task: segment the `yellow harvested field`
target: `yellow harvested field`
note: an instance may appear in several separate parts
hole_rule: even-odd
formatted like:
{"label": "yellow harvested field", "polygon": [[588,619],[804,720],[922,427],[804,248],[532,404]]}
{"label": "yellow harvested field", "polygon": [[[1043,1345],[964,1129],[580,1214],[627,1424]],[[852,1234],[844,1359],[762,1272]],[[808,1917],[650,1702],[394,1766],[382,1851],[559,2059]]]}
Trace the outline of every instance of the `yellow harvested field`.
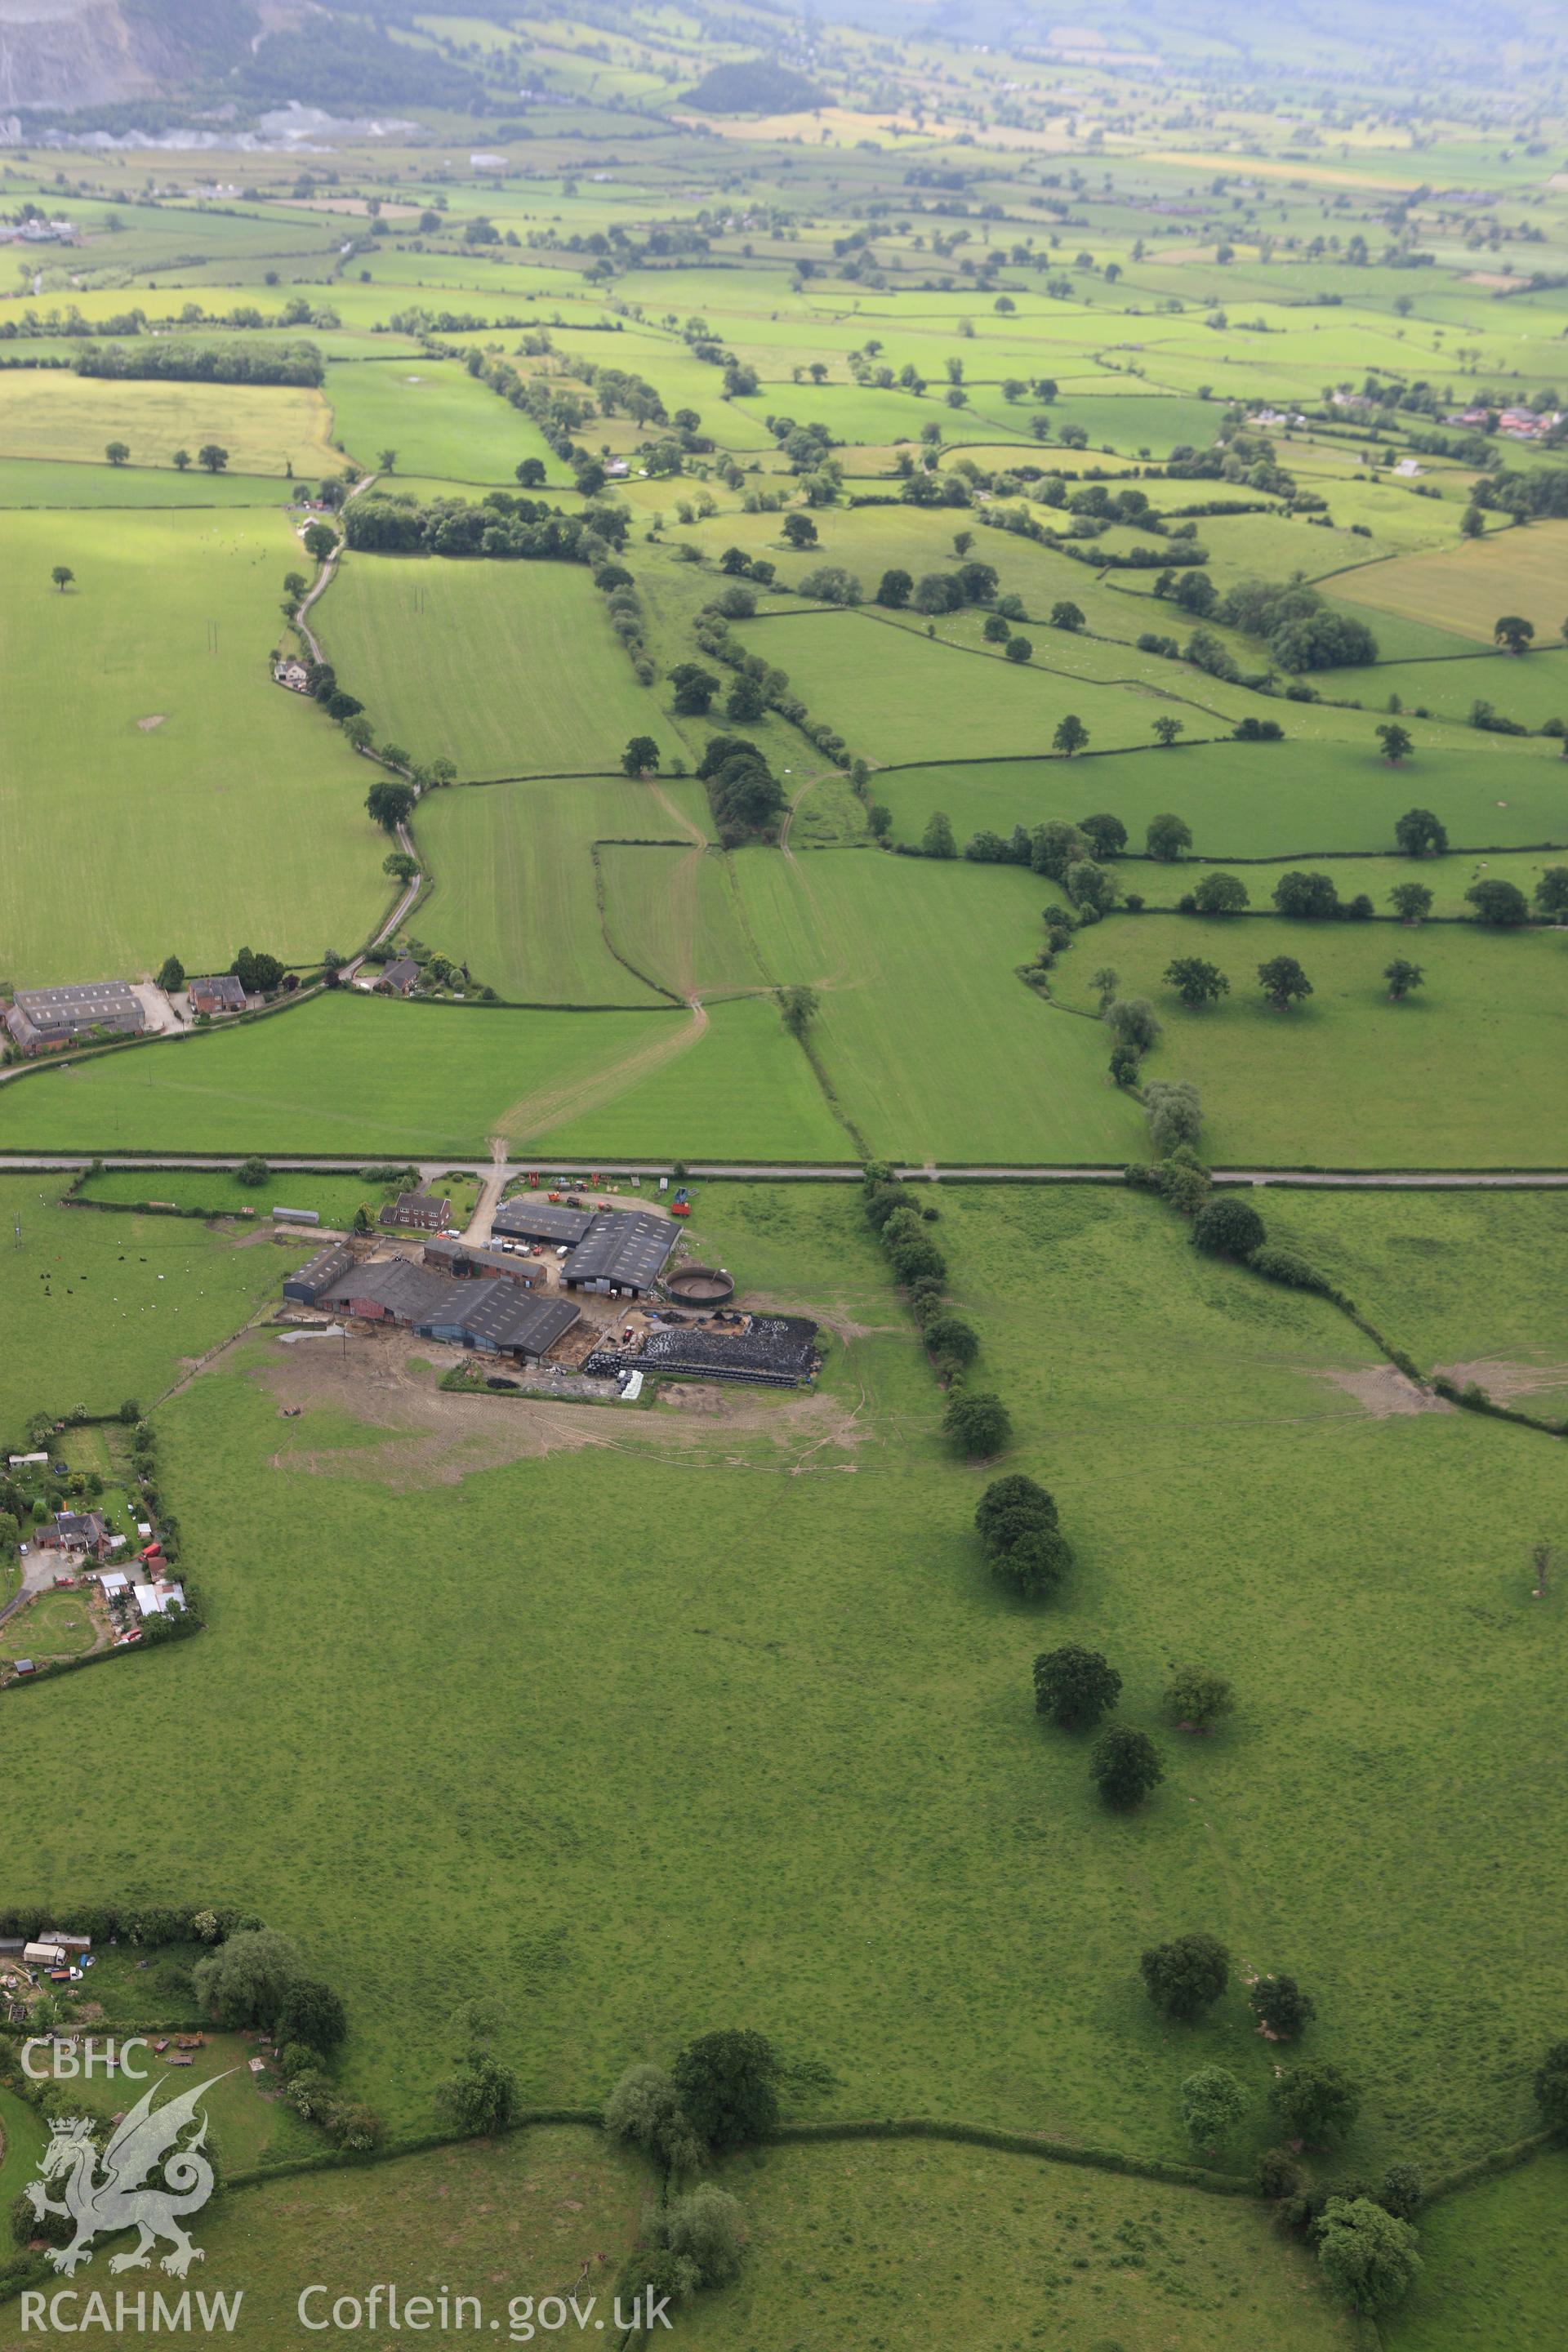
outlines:
{"label": "yellow harvested field", "polygon": [[1490,644],[1498,617],[1516,614],[1534,621],[1537,644],[1556,643],[1568,613],[1568,521],[1548,521],[1500,531],[1441,552],[1408,556],[1361,569],[1351,581],[1327,583],[1342,600],[1416,620]]}
{"label": "yellow harvested field", "polygon": [[284,477],[291,465],[296,475],[318,474],[331,460],[331,409],[319,390],[306,386],[230,385],[83,377],[60,370],[14,370],[0,373],[0,456],[101,463],[109,442],[127,444],[132,466],[172,468],[174,450],[184,448],[195,462],[200,446],[214,442],[228,451],[228,472]]}

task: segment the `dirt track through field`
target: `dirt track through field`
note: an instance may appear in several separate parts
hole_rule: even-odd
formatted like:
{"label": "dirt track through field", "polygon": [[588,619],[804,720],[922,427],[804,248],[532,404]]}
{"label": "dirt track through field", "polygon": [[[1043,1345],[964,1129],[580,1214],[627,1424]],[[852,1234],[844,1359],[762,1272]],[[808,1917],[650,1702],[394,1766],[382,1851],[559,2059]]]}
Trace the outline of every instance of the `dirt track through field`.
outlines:
{"label": "dirt track through field", "polygon": [[648,1025],[658,1032],[648,1044],[636,1046],[597,1075],[539,1091],[511,1105],[496,1121],[496,1135],[518,1148],[547,1135],[551,1129],[588,1114],[618,1097],[629,1087],[696,1045],[707,1031],[710,1018],[700,1001],[693,999],[689,1004],[690,1020],[678,1025],[673,1019],[650,1018]]}

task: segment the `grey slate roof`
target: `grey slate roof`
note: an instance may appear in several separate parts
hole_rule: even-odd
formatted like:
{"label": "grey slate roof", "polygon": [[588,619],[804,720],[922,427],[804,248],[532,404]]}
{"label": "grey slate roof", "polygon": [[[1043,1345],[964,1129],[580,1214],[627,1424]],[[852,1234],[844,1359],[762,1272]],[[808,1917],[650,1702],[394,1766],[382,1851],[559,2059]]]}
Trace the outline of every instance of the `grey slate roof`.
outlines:
{"label": "grey slate roof", "polygon": [[578,1308],[569,1300],[531,1297],[524,1287],[500,1276],[480,1280],[457,1279],[438,1271],[399,1259],[358,1265],[331,1285],[319,1303],[347,1307],[356,1300],[374,1300],[386,1313],[415,1328],[453,1331],[497,1349],[541,1354],[580,1319]]}
{"label": "grey slate roof", "polygon": [[472,1338],[499,1349],[541,1356],[580,1319],[580,1312],[571,1301],[561,1298],[531,1297],[514,1285],[499,1279],[483,1285],[465,1285],[470,1302],[462,1312],[465,1328]]}
{"label": "grey slate roof", "polygon": [[674,1223],[647,1212],[608,1212],[595,1215],[587,1236],[574,1251],[563,1268],[563,1279],[573,1286],[597,1279],[646,1290],[656,1282],[679,1235]]}
{"label": "grey slate roof", "polygon": [[344,1244],[337,1244],[319,1252],[284,1281],[284,1296],[312,1303],[353,1268],[356,1261],[353,1251]]}
{"label": "grey slate roof", "polygon": [[503,1203],[495,1212],[491,1231],[505,1237],[576,1245],[585,1238],[595,1223],[594,1213],[574,1210],[526,1193]]}

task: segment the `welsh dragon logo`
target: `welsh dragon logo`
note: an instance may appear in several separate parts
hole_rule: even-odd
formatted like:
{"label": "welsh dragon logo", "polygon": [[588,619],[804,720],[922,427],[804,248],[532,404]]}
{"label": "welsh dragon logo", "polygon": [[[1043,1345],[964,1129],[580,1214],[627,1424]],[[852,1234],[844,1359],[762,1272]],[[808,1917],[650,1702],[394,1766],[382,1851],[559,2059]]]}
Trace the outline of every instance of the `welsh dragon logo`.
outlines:
{"label": "welsh dragon logo", "polygon": [[[148,2265],[155,2243],[165,2240],[173,2249],[161,2262],[163,2271],[182,2277],[203,2255],[182,2226],[182,2218],[200,2211],[215,2187],[213,2167],[203,2153],[208,2119],[197,2112],[197,2103],[216,2077],[196,2084],[154,2110],[155,2083],[119,2122],[100,2158],[88,2116],[58,2119],[37,2167],[42,2178],[28,2184],[25,2192],[36,2216],[57,2215],[73,2222],[76,2235],[68,2246],[49,2250],[47,2260],[68,2277],[92,2258],[92,2240],[132,2227],[140,2232],[136,2246],[110,2259],[113,2273]],[[61,2200],[49,2200],[44,2184],[54,2181],[64,2184]],[[177,2145],[181,2132],[195,2122],[198,2130],[183,2147]],[[145,2185],[161,2166],[161,2185]]]}

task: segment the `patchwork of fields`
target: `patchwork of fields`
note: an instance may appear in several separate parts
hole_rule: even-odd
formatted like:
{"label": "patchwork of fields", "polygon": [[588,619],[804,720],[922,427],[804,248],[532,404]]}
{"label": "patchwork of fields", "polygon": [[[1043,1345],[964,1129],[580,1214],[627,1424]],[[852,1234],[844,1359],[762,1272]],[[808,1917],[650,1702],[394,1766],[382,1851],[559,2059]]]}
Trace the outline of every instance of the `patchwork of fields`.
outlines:
{"label": "patchwork of fields", "polygon": [[[599,2298],[655,2276],[679,2302],[674,2341],[730,2352],[1554,2352],[1563,2169],[1536,2072],[1568,2024],[1555,1937],[1568,1873],[1552,1802],[1561,1750],[1568,1131],[1568,229],[1557,26],[1479,26],[1452,0],[1308,29],[1231,0],[1084,32],[886,5],[806,26],[631,1],[594,21],[319,10],[309,27],[202,26],[200,89],[137,95],[5,151],[0,330],[0,992],[132,981],[175,1035],[43,1051],[19,1013],[0,1032],[0,1581],[10,1926],[100,1904],[265,1919],[342,2003],[306,2003],[318,2071],[263,1997],[214,2033],[211,2140],[229,2187],[199,2221],[203,2285],[243,2285],[256,2352],[303,2341],[299,2284],[479,2295],[498,2341],[550,2340],[538,2298]],[[416,1180],[479,1242],[502,1189],[581,1190],[595,1171],[645,1207],[689,1188],[679,1247],[732,1276],[742,1313],[809,1318],[822,1361],[801,1387],[582,1374],[573,1352],[481,1356],[346,1310],[323,1345],[279,1328],[280,1284],[331,1234],[418,1261],[377,1219]],[[689,2163],[598,2126],[616,2079],[726,2027],[769,2040],[782,2126],[715,2127]],[[200,1638],[108,1654],[107,1602],[54,1580],[49,1515],[92,1504],[170,1539]],[[1122,1810],[1090,1778],[1095,1739],[1039,1712],[1035,1662],[1065,1646],[1101,1656],[1159,1776]],[[0,2033],[0,2341],[24,2343],[14,2294],[51,2279],[18,2203],[46,2140]],[[88,1982],[106,2030],[192,2019],[195,1948],[124,1924]],[[1047,1488],[1069,1552],[1034,1598],[990,1572],[976,1506],[1005,1477]],[[1226,1948],[1226,1982],[1181,2021],[1150,2000],[1141,1956],[1196,1933]],[[699,2178],[728,2198],[696,2275],[651,2248]],[[1293,2129],[1279,2085],[1295,2064],[1342,2067],[1353,2094],[1339,2123]],[[1320,2209],[1339,2189],[1383,2246],[1389,2275],[1338,2276]],[[1247,1995],[1285,1971],[1315,2004],[1297,2048],[1265,2038]],[[1289,871],[1327,874],[1351,919],[1285,918],[1272,894]],[[1167,1689],[1184,1666],[1224,1677],[1233,1704],[1200,1730]],[[578,1303],[634,1351],[647,1311],[617,1284]],[[186,981],[234,969],[246,1016],[197,1016]],[[1245,912],[1183,911],[1216,871],[1240,877]],[[268,383],[281,342],[311,344],[313,385]],[[1306,987],[1280,1011],[1258,969],[1284,956]],[[124,1759],[163,1793],[97,1797]],[[16,1681],[20,1658],[94,1666]]]}

